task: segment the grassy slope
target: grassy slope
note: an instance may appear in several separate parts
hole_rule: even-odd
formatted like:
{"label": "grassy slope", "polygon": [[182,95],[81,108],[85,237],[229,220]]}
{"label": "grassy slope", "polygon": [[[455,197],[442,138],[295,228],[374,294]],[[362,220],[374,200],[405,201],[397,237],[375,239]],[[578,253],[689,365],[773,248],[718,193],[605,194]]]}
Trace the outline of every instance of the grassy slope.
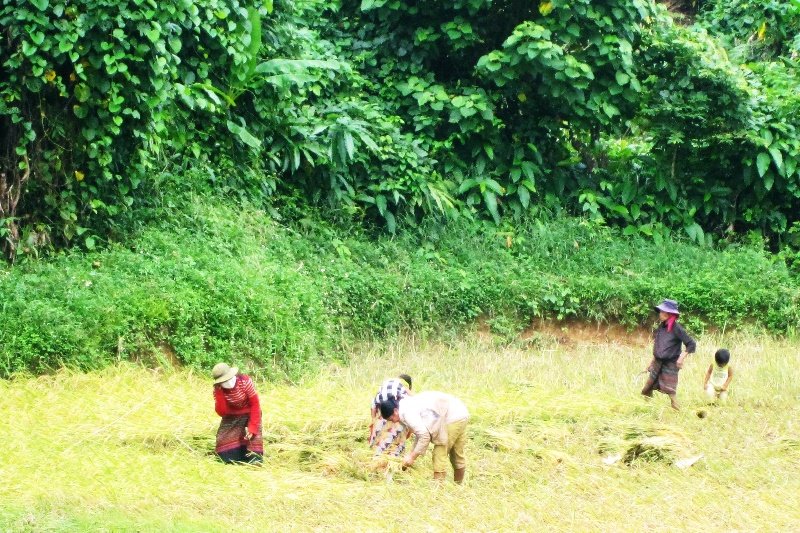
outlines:
{"label": "grassy slope", "polygon": [[150,224],[128,242],[93,253],[72,252],[0,271],[0,378],[22,371],[41,373],[64,367],[95,370],[120,360],[176,359],[201,370],[232,354],[258,365],[264,375],[296,377],[339,355],[343,339],[378,338],[408,331],[423,335],[457,331],[485,316],[493,330],[510,338],[539,317],[562,317],[633,324],[649,319],[652,304],[667,296],[680,301],[694,330],[707,323],[726,329],[750,322],[776,332],[793,333],[800,322],[800,293],[796,280],[780,260],[754,248],[737,246],[715,250],[672,241],[659,244],[640,238],[625,238],[573,219],[518,227],[513,236],[491,228],[460,222],[396,236],[373,238],[357,230],[342,230],[318,221],[300,221],[286,228],[255,209],[192,199],[179,209],[163,213],[164,221]]}
{"label": "grassy slope", "polygon": [[[699,353],[682,373],[679,394],[686,408],[672,413],[662,395],[649,404],[637,397],[636,373],[646,364],[647,346],[632,336],[627,344],[598,330],[594,342],[574,344],[541,332],[526,352],[477,340],[450,346],[401,342],[388,349],[355,347],[348,366],[333,366],[297,385],[258,383],[265,411],[266,465],[261,469],[222,466],[209,457],[217,421],[206,377],[185,370],[167,373],[123,365],[86,375],[64,371],[52,376],[0,381],[0,412],[12,414],[0,420],[0,431],[12,445],[0,447],[0,526],[16,530],[226,530],[227,525],[249,530],[553,530],[708,530],[796,530],[800,525],[800,371],[797,345],[750,336],[701,337]],[[430,456],[408,473],[371,469],[365,442],[369,400],[381,379],[402,370],[412,373],[420,389],[448,390],[464,398],[472,413],[467,484],[436,487],[430,481]],[[661,461],[605,466],[601,459],[636,432],[664,435],[678,445],[676,457],[702,453],[704,458],[686,471]],[[722,342],[731,349],[737,374],[729,403],[700,420],[694,412],[704,406],[699,384],[712,352]],[[392,507],[385,516],[375,511]]]}

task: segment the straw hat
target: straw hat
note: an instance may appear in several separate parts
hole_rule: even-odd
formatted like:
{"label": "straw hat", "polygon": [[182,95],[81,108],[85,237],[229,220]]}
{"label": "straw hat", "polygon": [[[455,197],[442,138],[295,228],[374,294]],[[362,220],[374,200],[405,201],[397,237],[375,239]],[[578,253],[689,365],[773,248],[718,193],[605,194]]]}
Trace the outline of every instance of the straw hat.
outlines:
{"label": "straw hat", "polygon": [[215,365],[212,370],[212,375],[215,384],[222,383],[230,379],[238,374],[239,369],[236,367],[231,367],[227,364],[222,362]]}

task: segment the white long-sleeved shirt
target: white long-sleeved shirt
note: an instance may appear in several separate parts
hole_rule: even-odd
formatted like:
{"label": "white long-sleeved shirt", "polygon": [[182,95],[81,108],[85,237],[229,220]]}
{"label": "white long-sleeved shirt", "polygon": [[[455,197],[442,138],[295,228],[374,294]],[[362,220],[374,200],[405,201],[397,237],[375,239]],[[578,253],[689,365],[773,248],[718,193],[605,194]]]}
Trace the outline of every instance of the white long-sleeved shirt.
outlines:
{"label": "white long-sleeved shirt", "polygon": [[433,391],[426,391],[413,396],[409,396],[400,400],[398,408],[401,422],[413,431],[417,437],[414,453],[418,455],[424,454],[430,442],[433,441],[435,445],[446,445],[448,441],[447,425],[456,422],[469,419],[469,413],[463,402],[454,396],[444,393]]}

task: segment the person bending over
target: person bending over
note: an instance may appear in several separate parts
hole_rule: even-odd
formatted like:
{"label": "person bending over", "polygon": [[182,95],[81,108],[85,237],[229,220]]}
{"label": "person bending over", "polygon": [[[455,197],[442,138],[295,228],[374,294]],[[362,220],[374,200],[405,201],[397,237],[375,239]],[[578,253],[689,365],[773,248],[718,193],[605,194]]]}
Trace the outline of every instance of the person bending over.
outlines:
{"label": "person bending over", "polygon": [[212,374],[214,385],[215,411],[222,419],[217,432],[215,450],[220,459],[227,464],[236,462],[258,464],[263,461],[263,438],[261,426],[261,411],[259,398],[252,380],[249,376],[239,373],[237,367],[231,367],[225,363],[219,363],[213,367]]}
{"label": "person bending over", "polygon": [[431,440],[434,444],[433,457],[433,467],[434,479],[440,481],[446,477],[446,465],[448,457],[454,470],[454,481],[459,484],[463,482],[466,466],[464,450],[467,437],[467,423],[470,415],[463,402],[452,395],[434,391],[426,391],[413,396],[408,396],[397,401],[393,398],[387,398],[380,403],[380,411],[383,418],[395,422],[401,422],[415,434],[416,442],[413,450],[404,457],[403,466],[410,467],[427,449]]}

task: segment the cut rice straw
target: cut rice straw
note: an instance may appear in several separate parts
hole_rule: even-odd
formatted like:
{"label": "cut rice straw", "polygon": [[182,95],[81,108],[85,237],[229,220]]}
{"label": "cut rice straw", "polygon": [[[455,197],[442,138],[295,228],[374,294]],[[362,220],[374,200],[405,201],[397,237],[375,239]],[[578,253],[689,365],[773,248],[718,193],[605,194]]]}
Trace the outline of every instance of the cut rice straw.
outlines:
{"label": "cut rice straw", "polygon": [[[209,379],[190,371],[154,371],[126,363],[89,375],[65,371],[49,376],[0,382],[0,431],[6,444],[0,451],[0,530],[226,531],[233,529],[272,531],[367,531],[694,530],[797,530],[800,526],[800,407],[800,369],[797,345],[759,337],[700,338],[699,351],[681,372],[678,397],[685,409],[674,413],[663,395],[645,403],[629,377],[649,359],[645,348],[614,343],[590,345],[546,343],[527,351],[476,340],[449,345],[397,341],[392,345],[355,345],[348,365],[330,367],[297,385],[256,382],[264,410],[265,461],[262,467],[222,465],[212,454],[217,423]],[[432,483],[430,452],[405,472],[396,458],[375,458],[367,445],[370,401],[381,381],[402,371],[414,376],[414,390],[443,390],[463,399],[471,411],[465,485]],[[708,407],[700,384],[715,348],[723,342],[732,351],[736,372],[728,404]],[[702,454],[704,459],[683,470],[672,464]],[[693,413],[702,407],[711,413],[702,420]],[[603,460],[618,454],[621,459],[608,465]]]}

